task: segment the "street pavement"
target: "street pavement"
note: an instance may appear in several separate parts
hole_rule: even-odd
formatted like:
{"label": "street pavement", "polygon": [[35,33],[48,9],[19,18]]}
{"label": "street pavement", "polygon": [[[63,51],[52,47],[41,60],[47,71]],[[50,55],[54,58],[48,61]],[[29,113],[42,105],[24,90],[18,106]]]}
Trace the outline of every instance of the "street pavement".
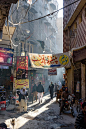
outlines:
{"label": "street pavement", "polygon": [[[15,105],[13,110],[13,105],[9,105],[9,107],[8,107],[6,112],[2,114],[0,114],[0,123],[3,122],[5,122],[9,128],[10,127],[12,129],[11,122],[9,122],[13,119],[11,118],[15,118],[16,123],[15,125],[15,129],[74,129],[74,125],[76,117],[74,119],[72,116],[70,112],[66,112],[65,114],[59,115],[59,109],[60,111],[59,105],[56,101],[56,100],[55,96],[54,98],[51,102],[50,98],[50,95],[48,94],[43,97],[43,103],[41,104],[37,103],[39,102],[34,101],[32,105],[32,102],[28,102],[28,112],[26,113],[21,113],[17,110],[16,110]],[[75,115],[77,115],[76,109],[75,111]],[[12,110],[11,108],[12,106]]]}

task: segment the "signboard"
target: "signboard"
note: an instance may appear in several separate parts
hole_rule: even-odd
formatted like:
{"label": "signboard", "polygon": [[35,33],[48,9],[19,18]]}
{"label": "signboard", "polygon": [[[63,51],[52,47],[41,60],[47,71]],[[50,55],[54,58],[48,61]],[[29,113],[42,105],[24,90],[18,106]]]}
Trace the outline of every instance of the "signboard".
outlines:
{"label": "signboard", "polygon": [[65,52],[67,53],[53,54],[54,55],[50,54],[41,54],[29,53],[30,60],[31,62],[31,66],[37,68],[57,68],[64,67],[68,65],[70,65],[70,59],[69,52]]}
{"label": "signboard", "polygon": [[0,65],[11,66],[12,66],[13,58],[13,54],[14,50],[9,48],[1,48],[0,46]]}
{"label": "signboard", "polygon": [[29,79],[18,79],[20,80],[15,80],[15,86],[13,86],[17,89],[20,89],[24,87],[29,88]]}
{"label": "signboard", "polygon": [[20,69],[24,69],[28,70],[28,56],[24,57],[26,56],[17,56],[17,72],[19,68]]}
{"label": "signboard", "polygon": [[18,71],[16,73],[16,78],[19,79],[28,79],[28,70],[22,69],[18,69]]}
{"label": "signboard", "polygon": [[57,69],[48,69],[48,75],[57,75]]}

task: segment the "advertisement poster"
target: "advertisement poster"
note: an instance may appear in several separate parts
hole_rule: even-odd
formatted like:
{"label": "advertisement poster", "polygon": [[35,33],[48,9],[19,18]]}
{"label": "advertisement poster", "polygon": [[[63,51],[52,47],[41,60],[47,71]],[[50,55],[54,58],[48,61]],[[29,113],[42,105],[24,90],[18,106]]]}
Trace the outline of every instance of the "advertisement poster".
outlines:
{"label": "advertisement poster", "polygon": [[13,56],[14,50],[9,48],[1,48],[0,46],[0,65],[8,66],[12,66],[13,58]]}
{"label": "advertisement poster", "polygon": [[53,54],[41,54],[29,53],[29,55],[31,63],[31,67],[38,68],[57,68],[64,67],[68,65],[70,65],[70,59],[69,52],[65,52],[67,53]]}
{"label": "advertisement poster", "polygon": [[76,88],[76,92],[80,92],[80,83],[81,82],[77,81]]}
{"label": "advertisement poster", "polygon": [[29,79],[18,79],[20,80],[15,80],[15,89],[20,89],[24,87],[29,88]]}
{"label": "advertisement poster", "polygon": [[24,69],[28,70],[28,56],[24,57],[26,56],[18,56],[17,59],[17,72],[19,68],[20,69]]}
{"label": "advertisement poster", "polygon": [[57,75],[57,69],[48,69],[48,75]]}

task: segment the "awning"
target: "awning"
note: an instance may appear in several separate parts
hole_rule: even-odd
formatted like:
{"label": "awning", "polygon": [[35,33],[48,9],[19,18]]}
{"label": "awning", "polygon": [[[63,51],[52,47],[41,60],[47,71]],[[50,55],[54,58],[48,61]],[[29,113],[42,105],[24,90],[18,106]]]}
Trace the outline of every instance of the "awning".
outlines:
{"label": "awning", "polygon": [[[8,27],[6,26],[4,26],[3,29],[2,41],[0,41],[0,47],[6,46],[10,45],[10,39],[7,31],[8,29]],[[15,28],[16,27],[9,27],[9,29],[11,40],[13,35],[14,34]]]}
{"label": "awning", "polygon": [[72,49],[73,61],[74,62],[80,61],[86,59],[86,45],[82,46],[78,48],[74,48]]}

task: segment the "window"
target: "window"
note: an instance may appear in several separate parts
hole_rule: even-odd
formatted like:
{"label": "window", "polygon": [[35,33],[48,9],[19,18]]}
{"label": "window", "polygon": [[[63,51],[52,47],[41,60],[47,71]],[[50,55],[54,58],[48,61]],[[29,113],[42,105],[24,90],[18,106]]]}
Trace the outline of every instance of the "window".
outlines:
{"label": "window", "polygon": [[21,44],[21,53],[22,51],[22,42]]}
{"label": "window", "polygon": [[82,15],[80,15],[79,18],[79,25],[82,21]]}
{"label": "window", "polygon": [[85,18],[86,16],[86,7],[85,9]]}
{"label": "window", "polygon": [[74,29],[77,29],[77,23],[78,22],[74,23]]}

